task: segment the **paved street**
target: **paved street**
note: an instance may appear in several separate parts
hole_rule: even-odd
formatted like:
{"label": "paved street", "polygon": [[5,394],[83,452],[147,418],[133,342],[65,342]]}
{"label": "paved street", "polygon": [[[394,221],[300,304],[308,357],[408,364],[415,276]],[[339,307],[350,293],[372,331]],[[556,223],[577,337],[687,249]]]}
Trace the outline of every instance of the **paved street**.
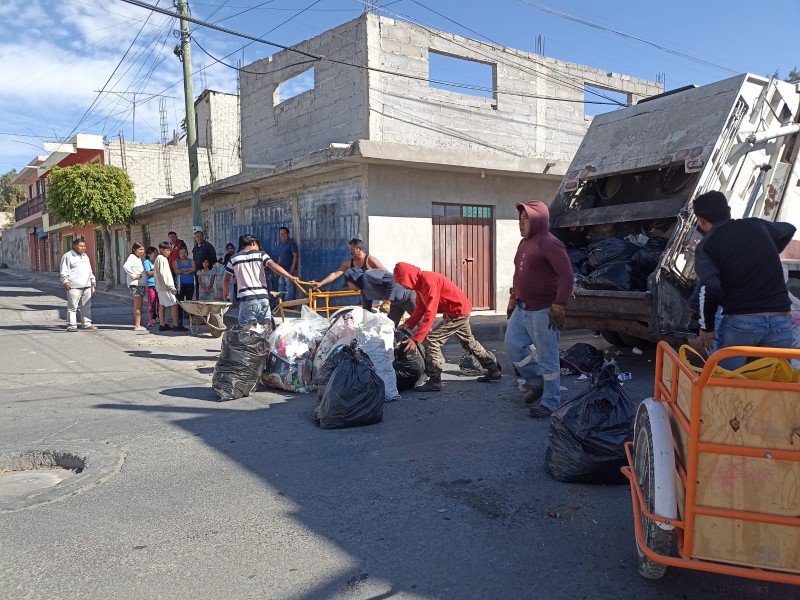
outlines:
{"label": "paved street", "polygon": [[[548,424],[530,419],[512,376],[497,384],[481,384],[458,376],[457,364],[450,364],[442,394],[404,393],[401,401],[387,404],[382,424],[349,430],[319,430],[311,420],[316,397],[260,390],[250,398],[218,404],[209,384],[220,342],[205,335],[133,334],[129,306],[99,296],[93,313],[100,332],[64,332],[65,300],[53,284],[13,278],[0,270],[0,350],[5,358],[0,393],[0,444],[3,450],[40,444],[68,447],[86,442],[108,444],[124,451],[124,463],[116,474],[79,493],[52,502],[0,514],[0,599],[208,598],[299,599],[435,598],[460,599],[535,598],[796,599],[797,589],[674,569],[660,582],[645,582],[635,571],[629,490],[624,486],[571,485],[554,482],[543,469]],[[624,387],[633,398],[651,394],[652,350],[638,357],[625,348],[617,360],[635,378]],[[584,340],[607,349],[602,338],[565,332],[563,347]],[[499,339],[482,340],[502,357],[506,372],[511,371]],[[564,379],[568,398],[587,386],[571,377]],[[460,347],[446,346],[449,363],[457,363]]]}

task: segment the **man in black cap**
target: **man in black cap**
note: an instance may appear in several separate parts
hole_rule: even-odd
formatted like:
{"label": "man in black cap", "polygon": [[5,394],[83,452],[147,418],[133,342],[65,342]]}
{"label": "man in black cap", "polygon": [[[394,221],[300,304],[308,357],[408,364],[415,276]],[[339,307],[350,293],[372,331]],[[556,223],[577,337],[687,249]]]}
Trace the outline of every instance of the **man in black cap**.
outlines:
{"label": "man in black cap", "polygon": [[388,301],[392,303],[387,315],[397,327],[404,313],[413,314],[415,307],[415,292],[406,288],[399,284],[394,282],[392,273],[378,269],[369,269],[365,271],[359,268],[350,268],[345,271],[344,276],[347,285],[354,291],[362,291],[362,309],[371,310],[373,301]]}
{"label": "man in black cap", "polygon": [[[710,191],[697,197],[692,204],[698,228],[705,236],[696,250],[695,270],[700,282],[700,338],[707,351],[711,352],[715,337],[719,348],[741,346],[793,348],[793,341],[789,298],[779,255],[791,240],[796,230],[796,226],[783,222],[771,222],[757,218],[732,219],[726,197],[720,191]],[[734,357],[720,362],[724,368],[733,370],[745,364],[747,357]],[[718,332],[714,330],[714,319],[718,304],[723,307],[723,315]]]}

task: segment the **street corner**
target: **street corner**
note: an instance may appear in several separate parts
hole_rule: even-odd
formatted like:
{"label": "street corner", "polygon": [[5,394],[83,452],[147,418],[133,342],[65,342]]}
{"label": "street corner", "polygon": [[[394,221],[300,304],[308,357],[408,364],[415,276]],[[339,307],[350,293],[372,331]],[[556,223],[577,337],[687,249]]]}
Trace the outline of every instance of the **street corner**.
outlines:
{"label": "street corner", "polygon": [[12,512],[60,500],[86,491],[111,478],[121,470],[126,454],[124,450],[107,443],[82,440],[72,440],[14,447],[0,446],[0,513]]}

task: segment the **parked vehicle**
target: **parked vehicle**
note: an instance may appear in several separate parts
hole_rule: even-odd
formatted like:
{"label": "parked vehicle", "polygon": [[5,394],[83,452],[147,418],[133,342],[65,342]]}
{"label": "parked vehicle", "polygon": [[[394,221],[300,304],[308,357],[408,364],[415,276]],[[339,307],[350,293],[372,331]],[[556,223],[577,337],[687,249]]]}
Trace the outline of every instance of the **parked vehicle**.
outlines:
{"label": "parked vehicle", "polygon": [[[551,228],[575,255],[576,291],[567,311],[567,327],[600,330],[611,343],[634,343],[639,339],[655,340],[687,335],[690,318],[687,302],[695,283],[694,250],[700,238],[690,207],[694,197],[709,190],[720,190],[728,197],[734,219],[747,216],[800,224],[800,169],[798,155],[800,120],[800,85],[745,73],[707,86],[682,88],[642,100],[637,105],[594,117],[551,206]],[[628,237],[633,245],[625,256],[612,255],[617,267],[599,275],[595,264],[580,266],[582,251],[595,242]],[[784,253],[791,292],[800,294],[800,238],[794,239]],[[630,253],[653,237],[650,266],[632,265]]]}

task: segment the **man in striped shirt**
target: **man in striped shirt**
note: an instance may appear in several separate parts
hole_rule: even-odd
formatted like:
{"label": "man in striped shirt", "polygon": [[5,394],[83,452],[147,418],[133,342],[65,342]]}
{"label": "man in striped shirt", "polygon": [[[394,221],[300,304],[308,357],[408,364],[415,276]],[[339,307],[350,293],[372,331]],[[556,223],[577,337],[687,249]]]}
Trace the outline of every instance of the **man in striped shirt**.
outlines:
{"label": "man in striped shirt", "polygon": [[265,267],[290,280],[297,281],[298,277],[292,275],[271,259],[269,255],[259,249],[259,242],[252,234],[244,234],[239,239],[239,245],[242,250],[235,254],[226,265],[223,286],[225,298],[229,299],[230,281],[231,275],[235,276],[237,284],[237,297],[239,304],[238,322],[243,326],[258,324],[265,326],[271,326],[271,314],[266,280]]}

